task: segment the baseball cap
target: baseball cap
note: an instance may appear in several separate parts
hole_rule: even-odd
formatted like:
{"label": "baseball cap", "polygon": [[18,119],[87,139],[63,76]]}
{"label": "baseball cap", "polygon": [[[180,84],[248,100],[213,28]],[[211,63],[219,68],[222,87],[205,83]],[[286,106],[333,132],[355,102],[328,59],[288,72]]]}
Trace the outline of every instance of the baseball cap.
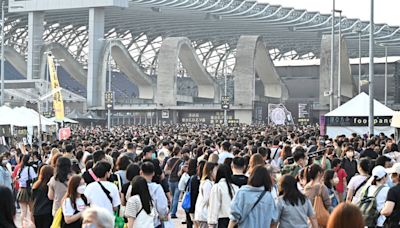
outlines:
{"label": "baseball cap", "polygon": [[387,172],[386,172],[384,167],[382,166],[376,166],[372,171],[372,176],[376,177],[376,178],[380,179],[387,175]]}
{"label": "baseball cap", "polygon": [[387,169],[386,170],[387,173],[391,174],[396,173],[396,174],[400,174],[400,163],[395,163],[391,168]]}

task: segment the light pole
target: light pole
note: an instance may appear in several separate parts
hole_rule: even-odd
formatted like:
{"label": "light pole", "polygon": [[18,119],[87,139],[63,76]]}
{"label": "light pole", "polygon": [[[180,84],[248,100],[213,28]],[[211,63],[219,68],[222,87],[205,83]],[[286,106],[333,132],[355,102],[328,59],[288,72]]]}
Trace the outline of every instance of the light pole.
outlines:
{"label": "light pole", "polygon": [[0,71],[1,77],[1,105],[4,105],[5,101],[5,87],[4,82],[5,84],[4,66],[5,57],[4,56],[4,41],[5,37],[4,21],[4,8],[5,0],[3,0],[2,3],[2,8],[1,15],[2,13],[1,26],[1,73]]}
{"label": "light pole", "polygon": [[385,67],[384,84],[384,104],[387,105],[388,91],[388,67],[387,69],[388,65],[388,61],[387,46],[385,46]]}
{"label": "light pole", "polygon": [[374,134],[374,102],[373,104],[374,98],[374,90],[373,92],[374,86],[374,0],[371,0],[370,5],[371,3],[370,16],[370,30],[369,51],[369,101],[369,117],[368,121],[369,127],[369,134]]}
{"label": "light pole", "polygon": [[[227,74],[224,74],[224,95],[226,98],[227,94]],[[227,109],[224,109],[224,125],[226,126],[228,125],[227,120]]]}
{"label": "light pole", "polygon": [[331,63],[330,82],[330,104],[330,111],[332,111],[334,107],[334,52],[335,32],[334,25],[335,27],[335,0],[333,0],[332,18],[331,37]]}
{"label": "light pole", "polygon": [[360,29],[357,31],[359,36],[358,38],[359,54],[358,52],[359,56],[359,67],[358,72],[359,70],[358,75],[358,92],[360,95],[361,91],[361,68],[362,64],[361,49],[361,29]]}
{"label": "light pole", "polygon": [[336,10],[334,11],[339,13],[339,28],[338,53],[338,94],[337,96],[338,108],[341,104],[341,42],[342,40],[341,27],[342,11],[340,10]]}

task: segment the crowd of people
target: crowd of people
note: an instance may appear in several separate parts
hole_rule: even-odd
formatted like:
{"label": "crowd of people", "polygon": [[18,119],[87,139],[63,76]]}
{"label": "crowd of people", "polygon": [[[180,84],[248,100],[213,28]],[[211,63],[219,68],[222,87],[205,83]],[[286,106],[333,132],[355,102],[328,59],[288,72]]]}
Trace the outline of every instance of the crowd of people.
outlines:
{"label": "crowd of people", "polygon": [[[333,138],[319,135],[319,129],[311,127],[279,127],[265,126],[215,127],[199,125],[167,125],[163,126],[140,126],[116,127],[110,131],[102,128],[80,128],[73,131],[70,139],[29,145],[19,145],[0,155],[0,227],[10,228],[19,227],[25,228],[74,227],[118,228],[127,227],[172,227],[176,224],[190,228],[276,227],[287,228],[326,227],[331,228],[400,227],[400,155],[394,135],[340,135]],[[16,224],[16,211],[20,217],[20,224]]]}

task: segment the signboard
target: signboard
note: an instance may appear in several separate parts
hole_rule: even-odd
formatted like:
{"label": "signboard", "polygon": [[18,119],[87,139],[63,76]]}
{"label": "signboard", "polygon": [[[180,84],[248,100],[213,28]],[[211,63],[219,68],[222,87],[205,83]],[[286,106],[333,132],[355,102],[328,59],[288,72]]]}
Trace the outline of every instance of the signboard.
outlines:
{"label": "signboard", "polygon": [[[53,93],[53,107],[55,114],[56,120],[63,121],[64,119],[64,108],[62,96],[61,91],[60,91]],[[54,91],[60,87],[57,74],[54,63],[53,58],[50,54],[47,58],[48,60],[48,64],[50,77],[51,87],[53,91]]]}
{"label": "signboard", "polygon": [[[222,111],[180,111],[179,114],[179,120],[181,123],[200,124],[213,124],[211,125],[218,124],[224,124],[224,112]],[[227,116],[227,120],[233,119],[233,113],[232,111],[228,111]]]}
{"label": "signboard", "polygon": [[293,119],[291,114],[286,108],[283,104],[268,104],[268,124],[281,125],[283,125],[294,124]]}
{"label": "signboard", "polygon": [[169,119],[169,110],[162,110],[162,111],[161,115],[162,119]]}
{"label": "signboard", "polygon": [[59,138],[60,140],[64,140],[68,139],[71,135],[71,129],[69,128],[61,128],[59,131]]}
{"label": "signboard", "polygon": [[7,137],[11,136],[11,129],[10,125],[0,125],[0,136],[4,136]]}
{"label": "signboard", "polygon": [[221,109],[225,110],[229,110],[230,108],[230,97],[228,96],[222,96],[221,99]]}
{"label": "signboard", "polygon": [[299,119],[302,118],[309,118],[310,114],[310,105],[306,103],[299,103],[298,106],[298,115]]}
{"label": "signboard", "polygon": [[227,122],[228,122],[228,126],[231,127],[238,127],[240,122],[239,119],[228,119]]}
{"label": "signboard", "polygon": [[106,109],[111,109],[113,108],[114,98],[113,100],[114,95],[113,97],[113,93],[112,91],[109,91],[105,92],[105,105]]}
{"label": "signboard", "polygon": [[[368,126],[368,117],[325,117],[327,126]],[[392,116],[381,116],[377,117],[374,117],[374,126],[390,126],[392,120]]]}
{"label": "signboard", "polygon": [[27,127],[22,127],[14,126],[13,132],[16,137],[26,137],[28,132],[27,131]]}
{"label": "signboard", "polygon": [[309,124],[310,123],[310,119],[308,118],[303,118],[305,117],[301,118],[298,118],[298,124],[301,126],[305,126]]}

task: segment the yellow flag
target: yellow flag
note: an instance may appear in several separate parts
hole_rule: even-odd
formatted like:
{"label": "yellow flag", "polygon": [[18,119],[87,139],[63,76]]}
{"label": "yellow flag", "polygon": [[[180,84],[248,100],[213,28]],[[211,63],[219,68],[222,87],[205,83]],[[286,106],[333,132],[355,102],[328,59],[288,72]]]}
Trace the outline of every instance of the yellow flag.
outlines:
{"label": "yellow flag", "polygon": [[[61,91],[59,91],[53,94],[53,106],[55,114],[56,120],[63,121],[64,119],[64,109],[62,96]],[[57,74],[52,56],[48,55],[48,63],[50,76],[50,80],[52,91],[53,91],[59,88],[59,83]]]}

